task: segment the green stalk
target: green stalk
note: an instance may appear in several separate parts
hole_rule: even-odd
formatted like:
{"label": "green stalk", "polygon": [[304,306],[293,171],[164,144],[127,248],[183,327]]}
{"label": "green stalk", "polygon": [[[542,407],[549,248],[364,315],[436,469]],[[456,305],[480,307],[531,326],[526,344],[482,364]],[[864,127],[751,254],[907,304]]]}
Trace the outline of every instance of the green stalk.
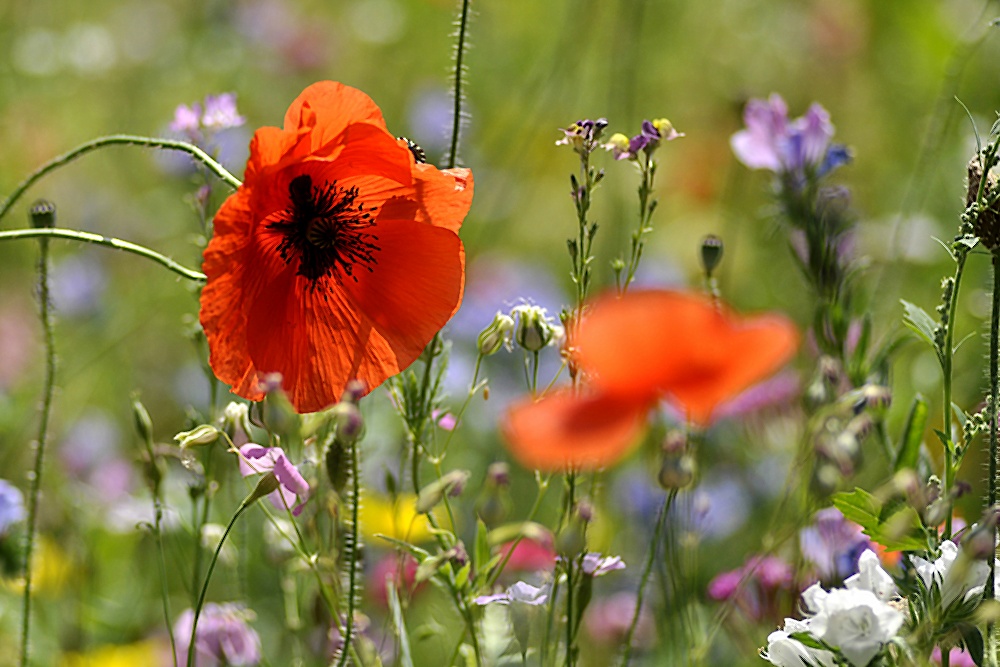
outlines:
{"label": "green stalk", "polygon": [[457,40],[455,50],[455,65],[453,83],[454,103],[450,145],[446,168],[453,168],[457,165],[459,140],[461,127],[462,107],[462,77],[464,66],[464,57],[467,46],[467,33],[470,16],[471,0],[463,0],[461,14],[459,19]]}
{"label": "green stalk", "polygon": [[653,229],[649,226],[656,200],[650,203],[649,198],[653,191],[653,183],[656,169],[656,165],[649,153],[644,153],[644,160],[641,167],[642,179],[638,192],[639,196],[639,225],[632,237],[631,252],[626,277],[619,290],[620,294],[624,294],[633,280],[641,259],[644,246],[643,237]]}
{"label": "green stalk", "polygon": [[119,239],[88,232],[68,229],[52,228],[43,229],[23,229],[0,231],[0,241],[33,238],[47,239],[52,238],[60,238],[90,243],[128,252],[147,258],[165,267],[184,278],[197,282],[203,283],[207,280],[205,275],[197,271],[185,267],[169,258],[143,246]]}
{"label": "green stalk", "polygon": [[[997,369],[1000,364],[1000,250],[994,248],[992,255],[993,285],[991,311],[989,372],[990,378],[990,398],[988,406],[989,432],[988,497],[987,507],[992,510],[997,502],[997,468],[998,446],[997,404],[1000,391],[1000,376]],[[996,665],[996,647],[995,624],[991,619],[987,625],[987,639],[989,663],[992,667]],[[988,558],[989,571],[986,583],[984,600],[993,600],[995,596],[994,582],[995,574],[995,558]],[[992,542],[996,543],[997,529],[994,525],[992,532]]]}
{"label": "green stalk", "polygon": [[213,554],[195,607],[188,649],[187,662],[187,667],[195,667],[196,643],[196,633],[198,622],[203,606],[209,584],[219,555],[230,532],[241,514],[257,499],[252,496],[243,501],[231,519]]}
{"label": "green stalk", "polygon": [[635,606],[632,619],[625,640],[625,644],[621,667],[627,667],[631,659],[633,637],[637,627],[642,607],[644,593],[652,568],[658,548],[662,538],[667,516],[671,506],[678,493],[675,488],[667,494],[659,511],[654,532],[643,568],[637,593]]}
{"label": "green stalk", "polygon": [[[45,369],[42,406],[35,448],[35,459],[33,471],[30,475],[29,506],[27,524],[27,534],[24,546],[24,586],[22,608],[20,667],[27,667],[29,658],[30,620],[32,596],[33,553],[37,529],[41,482],[48,431],[48,427],[53,398],[55,370],[55,349],[49,289],[48,262],[49,253],[48,238],[41,238],[38,268],[39,281],[40,319],[42,327],[45,352]],[[32,223],[41,224],[43,212],[41,203],[32,208]],[[50,214],[54,217],[54,207],[43,205]]]}
{"label": "green stalk", "polygon": [[[950,444],[944,450],[944,474],[942,496],[947,497],[953,485],[957,466],[953,458],[954,443],[951,442],[953,417],[952,402],[953,360],[955,323],[959,291],[964,273],[964,268],[967,257],[967,252],[961,251],[956,257],[956,269],[952,291],[944,345],[941,351],[941,361],[943,377],[943,429]],[[952,513],[948,512],[945,522],[944,536],[951,538],[952,528]],[[946,656],[942,652],[942,659]]]}
{"label": "green stalk", "polygon": [[234,189],[240,187],[242,183],[219,163],[195,145],[181,141],[120,134],[103,137],[82,144],[42,165],[21,182],[15,189],[0,205],[0,220],[6,215],[15,202],[37,181],[52,171],[96,149],[111,145],[132,145],[181,151],[187,153],[205,165],[209,170]]}
{"label": "green stalk", "polygon": [[344,552],[348,559],[348,585],[347,608],[342,635],[342,645],[337,663],[338,667],[345,667],[352,643],[354,627],[353,618],[357,600],[358,566],[358,553],[360,544],[359,525],[359,509],[361,497],[359,450],[356,442],[351,442],[351,492],[350,496],[351,526],[345,540],[345,547]]}

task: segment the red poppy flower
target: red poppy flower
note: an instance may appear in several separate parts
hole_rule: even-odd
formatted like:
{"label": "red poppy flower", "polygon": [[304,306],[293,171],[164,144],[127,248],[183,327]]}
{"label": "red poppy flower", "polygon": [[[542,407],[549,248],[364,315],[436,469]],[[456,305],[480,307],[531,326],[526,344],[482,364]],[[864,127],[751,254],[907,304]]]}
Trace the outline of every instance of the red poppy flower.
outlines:
{"label": "red poppy flower", "polygon": [[474,182],[468,169],[440,170],[422,162],[422,154],[388,132],[380,110],[365,93],[330,81],[313,84],[294,101],[285,116],[284,128],[263,127],[253,137],[243,185],[225,201],[214,220],[214,235],[205,252],[204,269],[208,279],[201,296],[201,322],[209,342],[211,369],[239,395],[255,401],[262,398],[261,380],[270,373],[281,373],[284,389],[297,412],[317,411],[337,401],[350,379],[361,379],[370,390],[409,365],[460,306],[464,286],[464,248],[457,234],[471,203]]}
{"label": "red poppy flower", "polygon": [[508,412],[501,427],[513,453],[525,466],[542,469],[593,468],[609,465],[624,455],[642,432],[650,409],[662,398],[676,404],[697,424],[707,424],[715,407],[776,370],[791,357],[797,347],[798,335],[790,321],[774,314],[741,319],[704,296],[670,291],[634,291],[621,298],[607,296],[594,302],[571,337],[574,355],[590,380],[578,394],[562,389],[537,401],[527,400],[514,405]]}

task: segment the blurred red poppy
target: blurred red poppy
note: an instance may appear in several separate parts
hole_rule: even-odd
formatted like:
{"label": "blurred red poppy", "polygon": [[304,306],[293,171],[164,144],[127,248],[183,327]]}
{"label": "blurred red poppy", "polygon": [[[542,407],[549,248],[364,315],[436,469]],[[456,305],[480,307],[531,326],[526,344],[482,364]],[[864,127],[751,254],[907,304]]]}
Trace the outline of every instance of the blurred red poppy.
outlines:
{"label": "blurred red poppy", "polygon": [[328,81],[311,85],[294,101],[285,116],[284,128],[260,127],[252,141],[243,185],[225,201],[214,219],[214,235],[205,252],[204,269],[208,280],[201,297],[201,322],[209,342],[211,369],[240,396],[257,401],[263,397],[261,382],[268,374],[281,373],[283,388],[297,412],[317,411],[337,401],[350,379],[361,379],[370,390],[411,364],[460,305],[464,286],[464,248],[457,234],[471,203],[474,183],[469,169],[440,170],[422,162],[422,154],[388,132],[380,110],[365,93],[342,84]]}
{"label": "blurred red poppy", "polygon": [[661,398],[681,408],[692,422],[706,426],[716,406],[778,369],[795,353],[799,337],[792,323],[778,314],[739,318],[723,306],[701,295],[663,290],[633,291],[622,297],[606,296],[593,303],[571,336],[572,353],[589,380],[576,394],[565,388],[535,401],[529,398],[512,406],[501,427],[515,457],[527,467],[543,469],[594,468],[610,465],[623,456],[645,428],[648,413]]}

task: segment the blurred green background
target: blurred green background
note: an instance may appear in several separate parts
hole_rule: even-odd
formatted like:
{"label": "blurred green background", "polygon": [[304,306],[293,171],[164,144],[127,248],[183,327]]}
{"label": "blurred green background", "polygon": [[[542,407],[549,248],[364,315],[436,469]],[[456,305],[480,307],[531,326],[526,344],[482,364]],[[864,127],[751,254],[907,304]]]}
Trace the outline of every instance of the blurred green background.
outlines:
{"label": "blurred green background", "polygon": [[[525,296],[557,309],[570,288],[564,240],[576,232],[568,179],[577,162],[569,148],[553,146],[561,128],[579,118],[608,117],[611,131],[636,134],[642,119],[667,116],[686,137],[661,148],[656,226],[639,275],[645,283],[699,286],[697,245],[708,232],[722,236],[727,250],[719,275],[723,296],[742,310],[781,309],[806,326],[812,303],[771,210],[768,176],[738,165],[728,144],[747,99],[780,92],[796,117],[814,100],[830,111],[840,141],[852,147],[856,159],[832,178],[850,189],[859,221],[856,253],[869,259],[862,281],[880,337],[900,329],[900,296],[932,310],[950,262],[933,238],[951,239],[964,203],[965,164],[975,151],[975,134],[959,98],[984,136],[1000,108],[1000,33],[988,23],[1000,14],[1000,3],[969,0],[709,0],[505,0],[474,2],[460,161],[475,173],[476,200],[461,232],[468,254],[466,302],[455,323],[456,358],[496,311]],[[280,124],[286,107],[307,84],[329,77],[362,88],[381,106],[391,131],[421,143],[432,162],[440,162],[447,142],[454,0],[88,0],[2,0],[0,4],[0,196],[8,194],[34,167],[86,140],[113,133],[165,136],[176,107],[218,92],[235,92],[247,125],[217,137],[220,159],[239,176],[254,127]],[[82,562],[98,563],[88,522],[76,518],[93,510],[95,461],[134,454],[128,394],[140,391],[163,441],[184,428],[189,410],[207,411],[202,350],[186,335],[197,323],[195,290],[149,262],[103,249],[53,242],[59,362],[51,460],[41,524]],[[56,202],[59,226],[111,234],[150,246],[190,266],[198,266],[204,231],[191,199],[202,181],[182,159],[124,146],[88,156],[39,183],[3,221],[2,230],[27,226],[27,206],[38,196]],[[43,373],[34,299],[36,243],[21,241],[0,245],[0,474],[24,489]],[[636,214],[637,175],[629,164],[598,155],[608,174],[595,198],[599,283],[610,280],[609,260],[625,251]],[[147,590],[149,612],[120,635],[129,608],[120,597],[138,574],[94,581],[95,604],[72,632],[40,641],[44,651],[134,638],[156,623],[155,593]],[[915,391],[937,397],[939,376],[932,350],[912,344],[899,357],[894,378],[897,423]],[[958,355],[956,401],[972,411],[982,399],[983,342],[975,334]],[[972,262],[962,305],[960,333],[981,333],[987,308],[987,262]],[[485,411],[471,446],[480,470],[500,449]],[[133,537],[101,535],[100,550],[127,564]],[[7,640],[19,614],[7,596],[0,614],[0,643]],[[705,576],[743,562],[739,550],[706,569]],[[397,426],[385,426],[372,437],[393,440]],[[225,186],[214,184],[212,211],[225,196]],[[977,461],[968,460],[966,477],[979,483]],[[146,498],[134,477],[125,483],[138,498]]]}

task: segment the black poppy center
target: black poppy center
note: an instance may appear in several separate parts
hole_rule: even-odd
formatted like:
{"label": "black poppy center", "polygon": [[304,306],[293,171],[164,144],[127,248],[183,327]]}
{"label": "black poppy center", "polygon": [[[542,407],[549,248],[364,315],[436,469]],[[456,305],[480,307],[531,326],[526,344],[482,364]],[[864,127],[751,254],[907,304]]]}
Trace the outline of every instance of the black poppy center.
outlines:
{"label": "black poppy center", "polygon": [[371,273],[377,261],[375,255],[380,249],[377,236],[368,231],[375,225],[371,214],[377,209],[358,201],[359,191],[357,187],[344,188],[338,186],[336,181],[319,186],[314,185],[310,175],[299,175],[289,183],[289,204],[282,219],[268,224],[268,228],[281,232],[284,236],[277,248],[282,259],[288,264],[297,259],[299,264],[297,273],[312,281],[314,287],[325,276],[343,273],[357,282],[355,267],[359,265]]}

